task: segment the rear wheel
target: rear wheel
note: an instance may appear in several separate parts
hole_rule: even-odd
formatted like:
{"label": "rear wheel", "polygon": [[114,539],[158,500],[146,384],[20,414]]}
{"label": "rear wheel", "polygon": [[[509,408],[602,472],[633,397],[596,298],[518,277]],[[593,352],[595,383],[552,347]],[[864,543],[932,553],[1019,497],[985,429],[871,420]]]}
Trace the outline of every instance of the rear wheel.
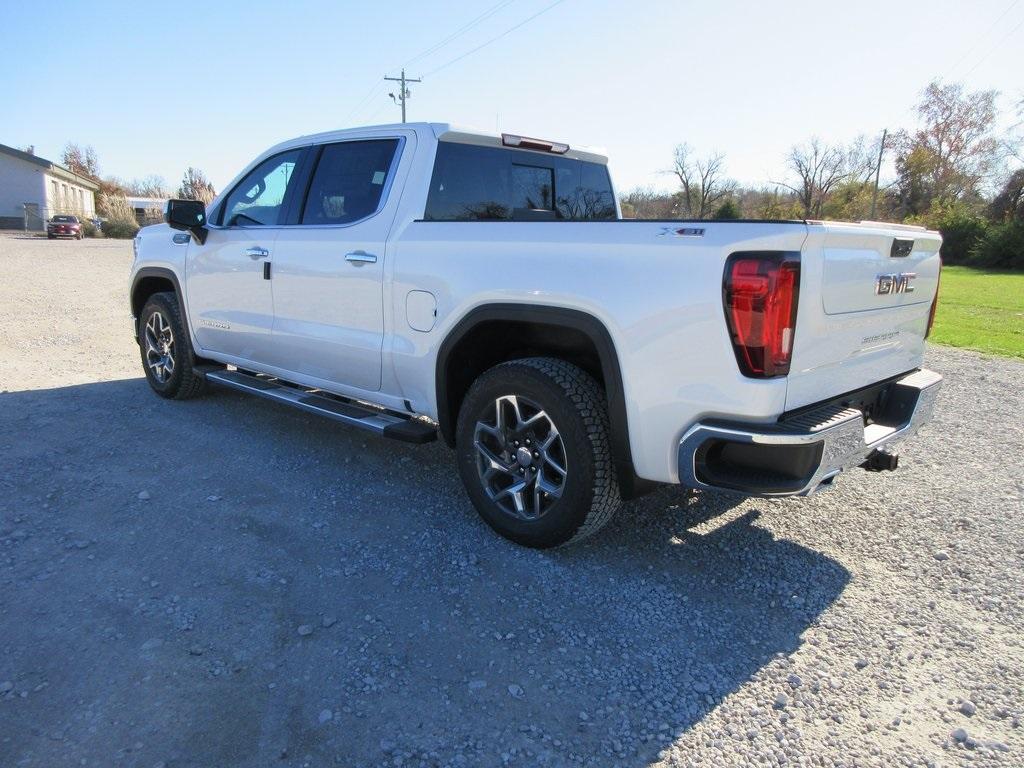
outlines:
{"label": "rear wheel", "polygon": [[483,374],[471,387],[460,409],[456,438],[459,471],[470,498],[485,521],[498,533],[520,544],[537,548],[547,548],[580,541],[599,530],[609,521],[621,502],[611,458],[608,418],[603,390],[591,376],[576,366],[555,358],[528,358],[498,365]]}
{"label": "rear wheel", "polygon": [[142,361],[147,380],[153,390],[162,397],[174,399],[186,399],[200,395],[205,390],[205,379],[194,367],[194,357],[189,336],[182,317],[176,294],[169,292],[152,294],[146,303],[139,319],[139,342]]}

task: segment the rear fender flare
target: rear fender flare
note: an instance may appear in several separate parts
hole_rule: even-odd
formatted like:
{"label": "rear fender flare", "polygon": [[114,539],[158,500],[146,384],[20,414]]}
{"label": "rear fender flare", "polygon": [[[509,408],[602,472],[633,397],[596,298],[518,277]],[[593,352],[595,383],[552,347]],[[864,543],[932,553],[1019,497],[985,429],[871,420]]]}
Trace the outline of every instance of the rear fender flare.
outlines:
{"label": "rear fender flare", "polygon": [[612,338],[603,322],[587,312],[561,307],[504,303],[483,305],[470,311],[453,327],[440,346],[436,361],[435,376],[437,412],[440,435],[449,446],[454,446],[456,414],[450,406],[448,392],[449,371],[453,360],[452,356],[468,333],[481,323],[499,321],[524,322],[568,328],[581,332],[592,342],[598,354],[608,403],[613,458],[623,495],[627,498],[638,495],[639,487],[646,482],[636,476],[632,459],[622,376],[617,352]]}

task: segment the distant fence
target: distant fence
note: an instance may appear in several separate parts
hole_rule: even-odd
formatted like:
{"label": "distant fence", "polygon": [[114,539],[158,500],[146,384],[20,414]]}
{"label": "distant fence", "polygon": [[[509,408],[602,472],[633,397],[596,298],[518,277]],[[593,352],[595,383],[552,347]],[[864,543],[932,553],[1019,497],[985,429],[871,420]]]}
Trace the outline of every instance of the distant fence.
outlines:
{"label": "distant fence", "polygon": [[25,204],[18,207],[7,215],[0,216],[0,229],[9,229],[27,231],[44,231],[46,222],[54,215],[75,215],[82,219],[96,218],[85,214],[80,209],[72,208],[53,208],[40,206],[33,204]]}
{"label": "distant fence", "polygon": [[[83,220],[94,220],[98,218],[96,214],[90,215],[74,208],[49,208],[25,203],[14,215],[6,215],[0,216],[0,230],[45,231],[45,224],[53,215],[74,215]],[[137,221],[141,226],[145,226],[163,221],[163,210],[156,208],[134,208],[133,212]]]}

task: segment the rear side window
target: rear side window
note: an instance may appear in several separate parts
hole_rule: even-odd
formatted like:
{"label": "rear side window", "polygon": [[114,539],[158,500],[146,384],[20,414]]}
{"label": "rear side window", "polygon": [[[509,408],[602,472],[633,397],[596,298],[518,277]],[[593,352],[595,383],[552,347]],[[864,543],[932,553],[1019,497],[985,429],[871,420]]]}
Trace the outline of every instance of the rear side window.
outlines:
{"label": "rear side window", "polygon": [[398,142],[394,139],[344,142],[324,146],[312,178],[301,220],[301,224],[347,224],[367,217],[376,212],[380,204],[385,184],[390,172]]}
{"label": "rear side window", "polygon": [[606,220],[616,218],[615,203],[607,170],[604,165],[562,157],[525,151],[447,142],[440,142],[438,148],[424,219],[434,221],[529,220]]}

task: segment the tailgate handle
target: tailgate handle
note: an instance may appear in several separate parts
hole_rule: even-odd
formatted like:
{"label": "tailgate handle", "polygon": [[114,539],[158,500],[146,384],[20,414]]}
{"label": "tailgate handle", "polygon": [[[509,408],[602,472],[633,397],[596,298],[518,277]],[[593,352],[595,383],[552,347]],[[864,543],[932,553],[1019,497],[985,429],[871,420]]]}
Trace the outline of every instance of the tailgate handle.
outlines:
{"label": "tailgate handle", "polygon": [[890,256],[893,258],[901,258],[910,256],[913,250],[915,242],[914,239],[894,238],[891,248]]}

